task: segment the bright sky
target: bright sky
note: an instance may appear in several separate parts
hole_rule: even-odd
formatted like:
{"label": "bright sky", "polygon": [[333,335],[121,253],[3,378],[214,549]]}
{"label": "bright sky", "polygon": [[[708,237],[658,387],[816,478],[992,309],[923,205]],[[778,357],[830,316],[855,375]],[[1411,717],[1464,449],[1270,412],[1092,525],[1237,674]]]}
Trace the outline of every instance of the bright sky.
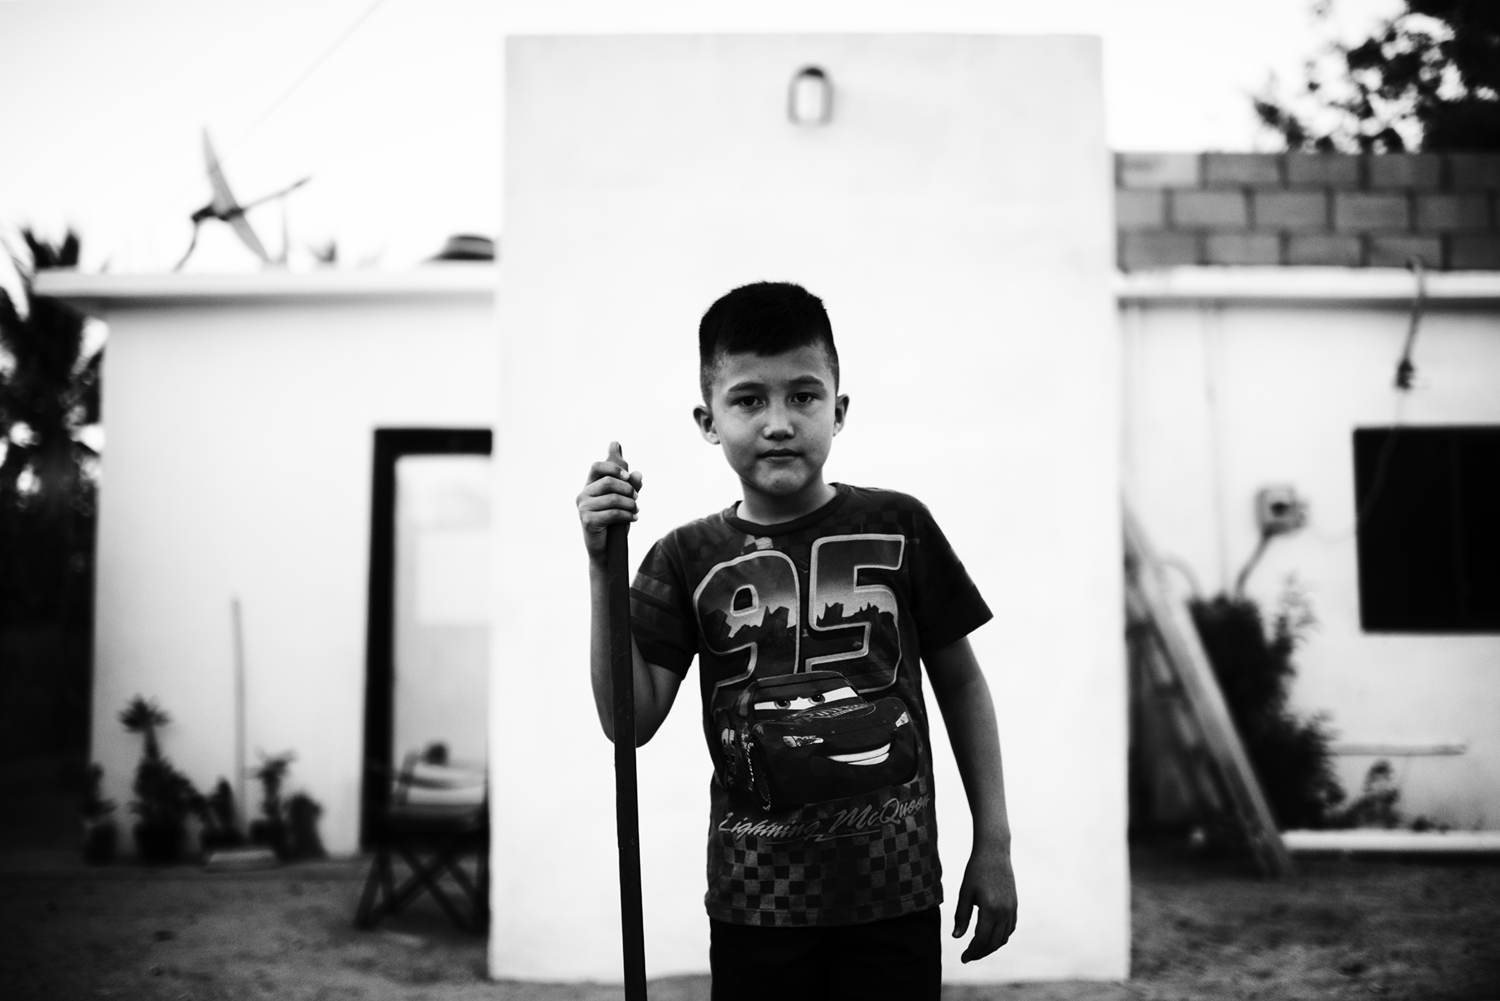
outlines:
{"label": "bright sky", "polygon": [[[208,201],[199,130],[209,128],[235,193],[244,202],[310,174],[314,181],[288,199],[293,248],[337,238],[342,265],[406,266],[434,253],[451,232],[497,233],[501,227],[501,38],[508,33],[611,33],[909,31],[1098,34],[1104,41],[1108,141],[1120,150],[1244,150],[1270,147],[1257,133],[1247,97],[1275,70],[1287,81],[1330,36],[1353,37],[1402,7],[1400,0],[1336,0],[1330,18],[1316,20],[1309,0],[837,0],[280,0],[236,3],[0,0],[0,227],[30,226],[55,237],[70,223],[82,234],[86,269],[167,271],[188,247],[191,212]],[[221,225],[208,225],[188,270],[248,270],[257,263]],[[250,218],[273,253],[280,247],[280,211],[269,205]]]}

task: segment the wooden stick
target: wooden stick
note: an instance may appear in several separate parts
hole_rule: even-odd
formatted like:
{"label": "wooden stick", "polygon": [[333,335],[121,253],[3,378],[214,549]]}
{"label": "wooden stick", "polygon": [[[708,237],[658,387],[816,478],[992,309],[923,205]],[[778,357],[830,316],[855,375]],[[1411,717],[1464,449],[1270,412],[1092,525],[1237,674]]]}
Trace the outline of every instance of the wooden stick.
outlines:
{"label": "wooden stick", "polygon": [[241,604],[238,595],[231,597],[231,616],[234,665],[235,753],[234,787],[235,809],[234,822],[241,833],[248,834],[248,815],[245,811],[245,784],[247,773],[245,761],[246,743],[246,727],[245,658]]}
{"label": "wooden stick", "polygon": [[630,626],[627,524],[610,525],[606,539],[606,575],[608,599],[608,630],[612,673],[617,822],[625,1001],[647,1001],[646,988],[635,743],[634,675]]}

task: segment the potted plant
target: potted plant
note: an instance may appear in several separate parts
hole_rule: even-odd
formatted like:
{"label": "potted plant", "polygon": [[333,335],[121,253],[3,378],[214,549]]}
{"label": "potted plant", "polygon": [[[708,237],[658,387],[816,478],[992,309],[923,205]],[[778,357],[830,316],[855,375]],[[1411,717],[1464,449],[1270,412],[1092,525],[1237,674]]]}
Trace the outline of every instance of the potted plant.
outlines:
{"label": "potted plant", "polygon": [[186,821],[202,800],[187,778],[178,772],[160,750],[156,731],[170,722],[170,717],[153,702],[137,695],[120,714],[119,719],[128,731],[142,735],[144,739],[143,755],[138,766],[133,788],[136,797],[131,808],[139,819],[133,829],[140,860],[150,863],[171,863],[179,858],[186,835]]}
{"label": "potted plant", "polygon": [[89,767],[84,799],[81,809],[84,832],[84,857],[86,862],[92,864],[105,864],[113,859],[118,839],[118,829],[112,815],[115,809],[115,803],[101,796],[102,766],[96,762]]}
{"label": "potted plant", "polygon": [[321,858],[327,855],[316,826],[323,811],[322,806],[305,793],[299,791],[288,799],[286,807],[289,857],[297,859]]}
{"label": "potted plant", "polygon": [[246,839],[236,823],[236,812],[233,792],[228,781],[221,777],[213,790],[204,802],[200,818],[203,824],[201,843],[205,853],[221,849],[242,847]]}
{"label": "potted plant", "polygon": [[295,756],[291,751],[273,756],[261,755],[261,764],[252,774],[262,785],[263,796],[261,805],[262,817],[250,824],[250,839],[252,843],[270,848],[279,858],[288,858],[288,847],[287,828],[281,796],[281,789]]}

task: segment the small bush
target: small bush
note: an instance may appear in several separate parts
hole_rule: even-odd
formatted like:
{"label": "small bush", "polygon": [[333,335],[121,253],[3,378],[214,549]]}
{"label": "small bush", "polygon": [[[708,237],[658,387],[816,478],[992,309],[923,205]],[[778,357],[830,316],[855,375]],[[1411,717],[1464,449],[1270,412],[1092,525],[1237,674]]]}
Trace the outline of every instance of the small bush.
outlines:
{"label": "small bush", "polygon": [[186,836],[186,823],[190,814],[201,811],[202,798],[187,778],[179,772],[161,752],[157,738],[157,730],[170,723],[170,717],[154,703],[137,695],[118,716],[127,731],[143,735],[144,740],[143,755],[137,768],[133,789],[136,796],[130,807],[138,818],[134,831],[141,860],[148,862],[173,862],[179,859]]}
{"label": "small bush", "polygon": [[1315,622],[1304,595],[1289,581],[1268,632],[1258,603],[1248,597],[1222,595],[1191,601],[1192,616],[1235,725],[1259,779],[1274,818],[1281,829],[1326,827],[1336,822],[1337,811],[1346,796],[1333,771],[1329,742],[1333,737],[1325,714],[1301,718],[1287,708],[1288,688],[1296,673],[1293,654]]}

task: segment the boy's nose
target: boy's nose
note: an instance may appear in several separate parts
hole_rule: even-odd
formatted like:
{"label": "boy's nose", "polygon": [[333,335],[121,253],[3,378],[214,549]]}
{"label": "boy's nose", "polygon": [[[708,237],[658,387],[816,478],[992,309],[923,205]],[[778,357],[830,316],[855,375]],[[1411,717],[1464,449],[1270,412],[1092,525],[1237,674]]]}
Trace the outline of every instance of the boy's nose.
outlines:
{"label": "boy's nose", "polygon": [[790,437],[793,433],[793,428],[788,409],[784,407],[772,405],[767,411],[765,424],[763,426],[763,433],[766,437],[776,439]]}

